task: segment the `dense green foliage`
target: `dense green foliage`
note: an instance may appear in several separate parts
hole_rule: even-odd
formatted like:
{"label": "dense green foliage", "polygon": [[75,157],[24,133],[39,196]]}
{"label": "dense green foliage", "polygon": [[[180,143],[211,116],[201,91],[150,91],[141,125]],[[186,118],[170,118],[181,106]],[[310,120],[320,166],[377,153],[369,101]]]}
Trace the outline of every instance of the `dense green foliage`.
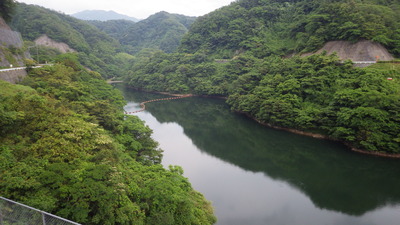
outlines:
{"label": "dense green foliage", "polygon": [[[268,124],[327,134],[331,137],[349,143],[354,147],[370,151],[383,151],[393,153],[400,153],[400,147],[399,125],[400,116],[398,112],[400,108],[400,84],[397,80],[400,76],[399,70],[391,70],[383,71],[375,69],[353,69],[350,64],[346,65],[338,65],[339,61],[335,58],[322,55],[303,58],[295,58],[265,63],[259,67],[263,72],[255,71],[243,75],[228,100],[234,110],[245,112],[260,121]],[[386,79],[393,76],[396,81]]]}
{"label": "dense green foliage", "polygon": [[1,0],[0,3],[0,17],[1,17],[7,21],[11,20],[12,16],[15,6],[15,1],[13,0]]}
{"label": "dense green foliage", "polygon": [[86,71],[78,62],[76,55],[61,55],[54,66],[31,70],[30,76],[25,79],[23,85],[13,85],[0,80],[0,192],[3,196],[84,224],[213,224],[215,220],[211,206],[200,193],[193,190],[187,179],[182,176],[182,169],[173,166],[168,171],[160,165],[161,153],[155,141],[150,138],[151,130],[136,117],[122,114],[123,98],[117,91],[103,81],[98,73]]}
{"label": "dense green foliage", "polygon": [[161,50],[168,53],[174,52],[178,47],[182,38],[187,32],[191,24],[194,22],[195,18],[176,14],[170,14],[166,12],[159,12],[143,20],[136,23],[131,21],[123,20],[97,21],[88,21],[92,24],[120,42],[124,47],[124,51],[136,55],[142,51],[155,50]]}
{"label": "dense green foliage", "polygon": [[127,20],[113,20],[103,21],[94,20],[90,21],[86,21],[89,23],[95,26],[101,30],[102,31],[106,33],[113,38],[117,40],[118,40],[122,37],[121,36],[125,34],[127,29],[129,29],[135,22]]}
{"label": "dense green foliage", "polygon": [[66,15],[37,6],[27,5],[19,2],[16,9],[16,12],[11,22],[11,26],[22,34],[23,38],[32,41],[45,34],[52,39],[56,41],[65,43],[78,52],[79,58],[81,63],[92,70],[99,72],[106,77],[113,77],[124,72],[118,64],[120,63],[114,56],[119,52],[121,52],[120,45],[117,41],[95,27],[85,22]]}
{"label": "dense green foliage", "polygon": [[153,91],[166,91],[176,93],[186,93],[190,92],[198,94],[224,94],[224,90],[214,90],[214,88],[221,88],[215,83],[219,80],[213,81],[216,79],[218,65],[207,59],[206,55],[200,54],[193,54],[195,55],[176,53],[172,54],[168,54],[161,52],[156,52],[146,57],[140,57],[132,67],[127,75],[129,80],[129,84],[135,87]]}
{"label": "dense green foliage", "polygon": [[[226,96],[233,110],[243,112],[264,123],[277,126],[324,134],[330,137],[347,143],[353,147],[371,151],[379,151],[393,153],[400,153],[399,119],[399,95],[400,85],[397,80],[399,76],[398,64],[389,64],[385,67],[360,69],[353,68],[350,62],[343,62],[334,56],[318,55],[303,58],[297,57],[285,57],[291,54],[316,50],[328,41],[337,40],[355,41],[362,40],[371,40],[386,46],[394,55],[400,55],[400,20],[398,16],[400,12],[400,2],[396,0],[388,1],[371,0],[367,1],[351,1],[347,0],[327,1],[299,0],[291,1],[269,0],[240,0],[197,19],[182,41],[179,53],[169,54],[157,53],[136,59],[126,79],[135,87],[153,91],[164,91]],[[389,81],[387,77],[395,78]]]}
{"label": "dense green foliage", "polygon": [[393,54],[400,55],[400,18],[396,15],[400,14],[399,0],[380,1],[376,0],[361,1],[355,0],[320,1],[310,0],[295,0],[291,1],[273,0],[239,0],[226,7],[222,8],[200,18],[192,25],[190,31],[184,38],[182,42],[181,51],[191,53],[202,51],[220,58],[230,58],[234,55],[244,51],[249,51],[258,57],[273,55],[286,55],[293,52],[313,51],[321,47],[326,41],[337,40],[345,40],[356,41],[362,39],[372,40],[380,43],[387,47]]}
{"label": "dense green foliage", "polygon": [[166,12],[159,12],[144,20],[138,22],[132,25],[126,30],[120,34],[118,39],[123,45],[127,46],[128,53],[135,54],[146,48],[157,49],[170,53],[175,51],[179,45],[182,38],[187,31],[190,25],[194,22],[195,18],[174,14],[170,14]]}
{"label": "dense green foliage", "polygon": [[[379,69],[369,68],[363,69],[353,68],[350,62],[343,64],[334,56],[318,55],[303,58],[297,57],[285,59],[274,57],[259,59],[249,55],[242,55],[231,61],[223,63],[210,61],[200,54],[191,55],[179,54],[158,54],[137,64],[129,75],[130,83],[134,87],[155,91],[186,92],[210,95],[222,95],[229,96],[228,102],[233,110],[244,112],[260,121],[271,125],[326,134],[331,137],[348,143],[354,147],[370,151],[381,151],[395,153],[400,151],[399,121],[400,117],[398,113],[400,102],[399,96],[400,84],[397,80],[400,76],[398,64],[379,64],[388,67]],[[395,80],[387,80],[388,76]]]}

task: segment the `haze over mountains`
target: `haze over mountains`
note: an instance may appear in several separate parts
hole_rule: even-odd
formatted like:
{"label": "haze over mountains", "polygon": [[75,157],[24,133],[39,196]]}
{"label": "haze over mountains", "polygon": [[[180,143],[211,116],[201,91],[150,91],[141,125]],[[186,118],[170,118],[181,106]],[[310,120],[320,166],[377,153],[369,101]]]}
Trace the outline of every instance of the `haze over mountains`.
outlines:
{"label": "haze over mountains", "polygon": [[96,20],[100,21],[117,20],[127,20],[137,22],[141,20],[139,19],[118,13],[114,11],[96,10],[85,10],[80,12],[72,14],[70,15],[78,19],[85,20]]}

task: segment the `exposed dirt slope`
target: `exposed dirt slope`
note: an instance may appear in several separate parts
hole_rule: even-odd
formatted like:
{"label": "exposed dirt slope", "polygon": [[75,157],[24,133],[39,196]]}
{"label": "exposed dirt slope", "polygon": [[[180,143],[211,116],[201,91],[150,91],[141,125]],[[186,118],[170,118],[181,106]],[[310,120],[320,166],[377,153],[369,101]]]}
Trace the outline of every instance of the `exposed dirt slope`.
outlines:
{"label": "exposed dirt slope", "polygon": [[[374,61],[378,60],[383,61],[389,61],[395,58],[389,53],[385,47],[378,43],[370,41],[364,40],[365,41],[360,41],[356,43],[352,43],[348,41],[331,41],[326,43],[323,48],[322,48],[315,53],[320,53],[325,51],[329,54],[336,52],[339,58],[343,60],[349,59],[353,61]],[[304,56],[314,54],[312,53],[308,53]]]}
{"label": "exposed dirt slope", "polygon": [[42,35],[34,41],[37,45],[40,45],[57,49],[61,52],[64,53],[72,52],[76,52],[75,50],[69,47],[66,43],[58,42],[55,41],[50,38],[46,35]]}

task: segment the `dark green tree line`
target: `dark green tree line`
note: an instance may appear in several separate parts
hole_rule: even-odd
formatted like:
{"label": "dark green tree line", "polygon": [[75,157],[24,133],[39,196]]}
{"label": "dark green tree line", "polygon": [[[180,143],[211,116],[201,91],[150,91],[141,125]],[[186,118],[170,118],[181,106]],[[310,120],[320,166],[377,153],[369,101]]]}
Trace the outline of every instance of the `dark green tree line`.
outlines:
{"label": "dark green tree line", "polygon": [[7,22],[11,20],[16,4],[14,0],[2,0],[0,3],[0,17],[1,17]]}

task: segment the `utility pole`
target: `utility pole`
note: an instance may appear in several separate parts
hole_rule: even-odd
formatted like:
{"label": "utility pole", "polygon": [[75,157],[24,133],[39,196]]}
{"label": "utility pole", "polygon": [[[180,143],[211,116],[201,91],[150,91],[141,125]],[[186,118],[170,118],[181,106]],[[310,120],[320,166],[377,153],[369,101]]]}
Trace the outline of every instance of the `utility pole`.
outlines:
{"label": "utility pole", "polygon": [[38,49],[38,45],[36,43],[36,47],[37,59],[38,64],[40,64],[39,59]]}

